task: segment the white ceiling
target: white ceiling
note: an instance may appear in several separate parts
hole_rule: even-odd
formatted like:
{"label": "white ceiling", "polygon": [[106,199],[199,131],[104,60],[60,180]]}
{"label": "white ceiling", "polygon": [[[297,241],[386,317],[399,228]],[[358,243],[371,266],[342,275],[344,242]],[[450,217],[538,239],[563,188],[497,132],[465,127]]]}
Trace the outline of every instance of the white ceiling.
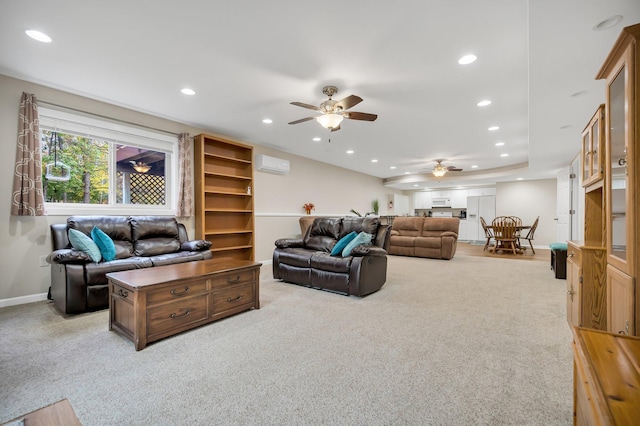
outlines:
{"label": "white ceiling", "polygon": [[[189,124],[258,145],[265,146],[390,180],[390,186],[401,189],[484,184],[510,180],[552,178],[579,153],[581,131],[604,98],[604,83],[593,79],[623,27],[640,22],[640,0],[491,0],[333,1],[276,0],[271,2],[192,0],[172,1],[0,0],[0,73]],[[335,100],[355,93],[365,100],[352,110],[379,114],[376,122],[344,120],[341,131],[330,133],[313,120],[292,126],[288,123],[315,113],[289,104],[292,100],[317,105],[326,99],[321,87],[330,84],[339,87]],[[438,158],[463,169],[437,180],[429,173]],[[593,31],[593,26],[614,15],[623,15],[622,23],[604,31]],[[37,29],[48,34],[54,41],[46,45],[24,36],[27,29]],[[472,52],[479,60],[468,66],[457,65],[458,58]],[[475,104],[482,99],[492,99],[492,105],[481,109]],[[195,97],[179,93],[183,86],[196,90]],[[490,125],[500,125],[499,131],[488,132]],[[273,124],[262,124],[262,118],[272,118]]]}

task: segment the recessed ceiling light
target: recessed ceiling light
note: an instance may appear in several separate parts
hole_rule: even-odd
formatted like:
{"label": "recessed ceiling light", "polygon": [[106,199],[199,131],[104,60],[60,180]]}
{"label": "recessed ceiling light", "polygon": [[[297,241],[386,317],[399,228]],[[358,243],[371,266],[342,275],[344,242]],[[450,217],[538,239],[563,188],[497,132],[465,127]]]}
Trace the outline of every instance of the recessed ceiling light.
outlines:
{"label": "recessed ceiling light", "polygon": [[352,150],[347,150],[346,153],[348,154],[352,154],[355,152]]}
{"label": "recessed ceiling light", "polygon": [[495,146],[503,146],[506,144],[503,142],[499,142],[495,143]]}
{"label": "recessed ceiling light", "polygon": [[44,43],[50,43],[52,40],[49,36],[39,31],[35,30],[28,30],[24,32],[31,38]]}
{"label": "recessed ceiling light", "polygon": [[600,22],[592,27],[592,30],[597,31],[602,31],[613,27],[619,23],[623,20],[623,16],[621,15],[614,15]]}
{"label": "recessed ceiling light", "polygon": [[390,169],[395,170],[396,168],[396,166],[390,166]]}
{"label": "recessed ceiling light", "polygon": [[410,172],[406,172],[403,174],[408,175],[410,174]]}
{"label": "recessed ceiling light", "polygon": [[491,104],[491,101],[489,100],[483,100],[479,102],[478,101],[477,106],[482,107],[487,106]]}
{"label": "recessed ceiling light", "polygon": [[191,96],[196,94],[196,93],[193,89],[187,88],[183,88],[182,90],[181,88],[181,93]]}
{"label": "recessed ceiling light", "polygon": [[478,165],[472,165],[471,168],[473,169],[478,168]]}
{"label": "recessed ceiling light", "polygon": [[378,159],[372,159],[371,162],[373,163],[377,163],[378,161]]}
{"label": "recessed ceiling light", "polygon": [[312,139],[314,142],[318,142],[321,141],[321,138],[319,137],[315,137]]}
{"label": "recessed ceiling light", "polygon": [[519,181],[524,180],[522,179],[524,178],[520,177],[516,179]]}
{"label": "recessed ceiling light", "polygon": [[498,126],[492,126],[487,129],[490,131],[495,131],[500,129],[500,127]]}
{"label": "recessed ceiling light", "polygon": [[504,153],[499,156],[503,157],[507,157],[510,155],[508,153]]}
{"label": "recessed ceiling light", "polygon": [[419,184],[415,184],[412,186],[416,187],[419,187]]}
{"label": "recessed ceiling light", "polygon": [[261,121],[265,124],[272,124],[273,122],[273,120],[268,118],[266,118]]}
{"label": "recessed ceiling light", "polygon": [[458,63],[462,65],[466,65],[474,62],[477,58],[475,55],[471,54],[461,57],[458,61]]}

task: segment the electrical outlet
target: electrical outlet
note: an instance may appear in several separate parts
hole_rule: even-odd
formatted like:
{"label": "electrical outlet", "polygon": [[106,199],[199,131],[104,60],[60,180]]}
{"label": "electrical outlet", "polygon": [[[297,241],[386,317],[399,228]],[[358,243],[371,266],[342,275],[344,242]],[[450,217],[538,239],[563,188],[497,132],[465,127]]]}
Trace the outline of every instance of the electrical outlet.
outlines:
{"label": "electrical outlet", "polygon": [[39,266],[41,267],[45,267],[49,266],[49,265],[47,261],[47,256],[45,255],[43,255],[39,257]]}

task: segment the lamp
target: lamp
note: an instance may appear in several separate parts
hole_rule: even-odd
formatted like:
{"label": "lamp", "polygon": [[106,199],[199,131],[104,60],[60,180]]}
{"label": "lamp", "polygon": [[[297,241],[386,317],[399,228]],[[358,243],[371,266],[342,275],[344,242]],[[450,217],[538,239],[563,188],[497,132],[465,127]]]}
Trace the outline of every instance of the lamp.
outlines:
{"label": "lamp", "polygon": [[315,119],[325,128],[331,130],[339,126],[342,121],[344,117],[339,114],[329,113],[331,114],[323,114]]}
{"label": "lamp", "polygon": [[437,164],[434,168],[432,174],[437,177],[441,177],[445,175],[447,173],[448,169],[447,167],[440,165],[442,164]]}
{"label": "lamp", "polygon": [[135,171],[139,173],[147,173],[151,168],[151,166],[145,163],[141,162],[130,161],[130,162]]}

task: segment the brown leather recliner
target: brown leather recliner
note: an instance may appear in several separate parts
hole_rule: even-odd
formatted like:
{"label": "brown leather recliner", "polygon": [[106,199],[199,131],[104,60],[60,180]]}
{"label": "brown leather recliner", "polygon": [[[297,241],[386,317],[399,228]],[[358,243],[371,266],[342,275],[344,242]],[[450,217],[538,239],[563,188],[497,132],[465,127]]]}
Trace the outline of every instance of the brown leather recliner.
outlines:
{"label": "brown leather recliner", "polygon": [[[301,239],[280,239],[275,242],[276,248],[273,254],[273,278],[309,287],[327,290],[347,295],[364,296],[379,290],[386,282],[387,256],[386,250],[389,244],[389,226],[381,225],[378,217],[319,217],[314,219],[313,223]],[[370,245],[356,246],[348,257],[331,256],[331,250],[340,239],[354,231],[358,233],[363,232],[374,235]]]}
{"label": "brown leather recliner", "polygon": [[[109,306],[107,273],[208,259],[212,258],[210,241],[198,240],[189,241],[185,226],[177,222],[175,218],[159,216],[73,216],[68,218],[66,224],[51,224],[51,228],[53,252],[49,255],[48,260],[51,265],[51,295],[56,307],[65,314],[78,313],[106,308]],[[94,262],[88,254],[74,249],[69,241],[68,234],[69,229],[75,229],[89,236],[94,226],[106,233],[113,240],[116,250],[116,259],[107,261]]]}

